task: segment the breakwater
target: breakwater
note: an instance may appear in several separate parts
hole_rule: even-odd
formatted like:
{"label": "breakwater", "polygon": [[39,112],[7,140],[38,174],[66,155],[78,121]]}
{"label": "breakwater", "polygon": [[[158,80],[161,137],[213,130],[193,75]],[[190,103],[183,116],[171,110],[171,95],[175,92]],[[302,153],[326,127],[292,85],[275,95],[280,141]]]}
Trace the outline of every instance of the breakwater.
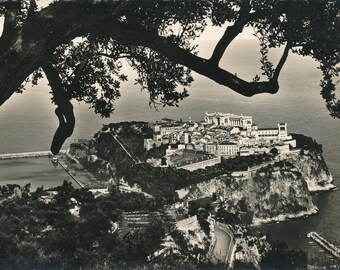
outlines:
{"label": "breakwater", "polygon": [[[30,152],[14,153],[0,154],[0,160],[14,159],[19,158],[24,158],[41,157],[47,157],[52,156],[52,153],[49,151],[38,151],[36,152]],[[66,150],[61,150],[59,154],[65,154],[66,152]]]}
{"label": "breakwater", "polygon": [[340,249],[334,245],[329,242],[318,234],[319,233],[313,232],[311,232],[307,234],[307,237],[312,239],[323,248],[327,251],[333,256],[338,259],[340,259]]}

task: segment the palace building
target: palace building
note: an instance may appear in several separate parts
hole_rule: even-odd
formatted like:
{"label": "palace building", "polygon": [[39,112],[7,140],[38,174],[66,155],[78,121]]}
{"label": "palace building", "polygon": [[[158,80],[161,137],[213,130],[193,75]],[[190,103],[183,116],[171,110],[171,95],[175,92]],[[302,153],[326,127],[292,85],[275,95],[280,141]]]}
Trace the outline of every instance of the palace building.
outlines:
{"label": "palace building", "polygon": [[205,123],[220,126],[228,126],[235,127],[250,128],[251,127],[253,122],[252,117],[253,116],[236,115],[228,113],[215,112],[211,113],[206,112],[205,115]]}
{"label": "palace building", "polygon": [[287,140],[291,140],[292,136],[288,134],[288,132],[287,123],[279,123],[276,128],[258,128],[258,126],[257,125],[253,125],[251,129],[245,129],[241,130],[240,135],[242,136],[246,136],[250,137],[251,136],[255,138],[255,139],[272,140],[280,140],[282,141]]}

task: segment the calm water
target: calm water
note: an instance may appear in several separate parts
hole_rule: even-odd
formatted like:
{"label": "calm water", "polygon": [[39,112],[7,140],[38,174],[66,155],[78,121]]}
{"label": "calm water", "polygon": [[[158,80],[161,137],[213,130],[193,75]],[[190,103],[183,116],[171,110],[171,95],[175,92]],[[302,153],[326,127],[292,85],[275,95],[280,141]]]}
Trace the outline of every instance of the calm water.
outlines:
{"label": "calm water", "polygon": [[[255,122],[262,127],[275,126],[280,122],[287,122],[289,132],[300,133],[313,137],[324,146],[324,156],[335,180],[335,185],[340,185],[340,143],[338,139],[340,134],[340,119],[335,120],[330,117],[319,94],[320,73],[317,69],[317,65],[313,60],[290,55],[280,78],[280,92],[275,95],[263,94],[250,98],[246,98],[234,93],[226,88],[195,74],[195,82],[189,90],[190,97],[181,103],[179,108],[161,108],[157,111],[148,107],[148,98],[146,93],[141,92],[139,88],[133,85],[133,74],[129,75],[131,82],[122,85],[122,97],[116,104],[116,110],[111,119],[102,119],[89,110],[87,105],[79,105],[75,104],[77,121],[75,134],[68,140],[68,144],[77,138],[90,137],[101,128],[103,123],[136,120],[143,120],[148,121],[165,117],[184,120],[190,117],[194,120],[202,120],[205,111],[218,111],[252,115]],[[42,84],[21,95],[17,95],[0,108],[0,153],[47,150],[57,127],[57,120],[54,114],[54,107],[49,100],[48,87]],[[309,248],[305,235],[311,230],[318,231],[329,239],[340,239],[339,223],[340,219],[340,201],[339,190],[315,196],[314,201],[320,211],[319,215],[299,220],[267,226],[266,230],[274,238],[284,239],[292,248]],[[230,47],[230,52],[226,54],[222,65],[245,79],[250,79],[260,73],[259,68],[258,53],[253,41],[243,41],[238,42]],[[16,174],[16,169],[12,167],[2,166],[0,173],[2,179],[8,175],[10,170]],[[278,58],[279,54],[275,51],[271,56],[275,62]],[[211,44],[205,43],[203,47]]]}
{"label": "calm water", "polygon": [[37,158],[24,158],[4,160],[0,160],[0,169],[1,175],[0,184],[5,182],[9,183],[16,184],[23,186],[31,182],[31,190],[36,190],[37,187],[51,188],[57,185],[61,185],[64,180],[72,181],[71,177],[59,166],[56,166],[52,164],[49,158],[45,157],[41,157]]}

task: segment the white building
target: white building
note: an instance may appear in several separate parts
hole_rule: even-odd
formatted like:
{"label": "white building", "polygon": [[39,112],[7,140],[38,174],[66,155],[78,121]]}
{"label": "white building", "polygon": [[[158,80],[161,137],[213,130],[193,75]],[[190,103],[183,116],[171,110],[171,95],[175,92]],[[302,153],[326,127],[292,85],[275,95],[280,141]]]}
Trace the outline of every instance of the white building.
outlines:
{"label": "white building", "polygon": [[237,155],[239,151],[239,147],[238,144],[231,142],[230,142],[224,141],[226,142],[216,143],[209,143],[204,145],[204,149],[203,150],[207,153],[212,154],[216,156],[221,156],[226,157],[235,156]]}
{"label": "white building", "polygon": [[166,149],[166,157],[168,157],[173,155],[180,149],[176,148],[172,148],[169,144],[168,149]]}
{"label": "white building", "polygon": [[247,156],[255,154],[255,151],[251,148],[241,148],[239,151],[239,155],[242,156]]}
{"label": "white building", "polygon": [[217,151],[217,143],[207,143],[206,145],[205,143],[204,150],[205,152],[211,154],[216,155]]}
{"label": "white building", "polygon": [[182,126],[180,125],[164,125],[160,127],[160,133],[161,137],[165,136],[166,135],[170,135],[170,134],[175,132],[176,131],[180,130]]}
{"label": "white building", "polygon": [[219,144],[218,143],[217,150],[217,155],[220,156],[226,157],[235,156],[237,155],[239,151],[239,147],[236,143],[228,142],[223,142]]}
{"label": "white building", "polygon": [[144,148],[147,150],[149,150],[155,147],[158,147],[162,145],[162,141],[151,139],[144,139]]}
{"label": "white building", "polygon": [[252,125],[251,129],[245,129],[241,130],[240,135],[246,137],[253,137],[258,140],[259,139],[265,140],[267,141],[271,140],[275,141],[277,140],[281,141],[290,140],[293,138],[288,134],[287,126],[287,123],[279,123],[277,127],[278,128],[260,128],[259,129],[257,125]]}
{"label": "white building", "polygon": [[235,114],[216,112],[210,113],[206,112],[205,115],[205,123],[210,124],[218,126],[225,126],[250,128],[252,125],[252,116],[234,115]]}
{"label": "white building", "polygon": [[287,144],[289,144],[292,148],[296,148],[296,140],[294,139],[289,139],[287,140],[286,140],[282,143]]}

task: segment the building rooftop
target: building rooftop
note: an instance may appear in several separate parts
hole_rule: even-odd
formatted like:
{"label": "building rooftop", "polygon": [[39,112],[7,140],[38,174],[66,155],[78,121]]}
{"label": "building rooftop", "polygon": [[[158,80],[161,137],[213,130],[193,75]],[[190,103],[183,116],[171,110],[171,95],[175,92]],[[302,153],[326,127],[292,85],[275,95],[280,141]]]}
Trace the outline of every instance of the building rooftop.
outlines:
{"label": "building rooftop", "polygon": [[172,161],[173,165],[177,166],[175,167],[180,167],[185,166],[191,164],[193,164],[208,160],[209,160],[215,157],[212,156],[209,156],[205,157],[191,159],[185,158],[179,159],[175,161]]}
{"label": "building rooftop", "polygon": [[181,127],[181,125],[176,123],[172,123],[174,124],[165,124],[161,126],[161,128],[166,127]]}
{"label": "building rooftop", "polygon": [[278,128],[258,128],[258,130],[278,130]]}
{"label": "building rooftop", "polygon": [[219,144],[221,145],[238,145],[236,143],[227,141],[224,141]]}
{"label": "building rooftop", "polygon": [[240,117],[245,118],[252,118],[252,116],[241,115],[237,115],[230,113],[214,112],[210,113],[206,112],[205,115],[208,116],[218,116],[231,117],[242,118]]}
{"label": "building rooftop", "polygon": [[179,167],[185,166],[186,165],[195,163],[207,160],[214,158],[214,156],[201,151],[188,150],[184,150],[180,153],[182,154],[176,154],[172,156],[171,157],[171,162],[174,166]]}

